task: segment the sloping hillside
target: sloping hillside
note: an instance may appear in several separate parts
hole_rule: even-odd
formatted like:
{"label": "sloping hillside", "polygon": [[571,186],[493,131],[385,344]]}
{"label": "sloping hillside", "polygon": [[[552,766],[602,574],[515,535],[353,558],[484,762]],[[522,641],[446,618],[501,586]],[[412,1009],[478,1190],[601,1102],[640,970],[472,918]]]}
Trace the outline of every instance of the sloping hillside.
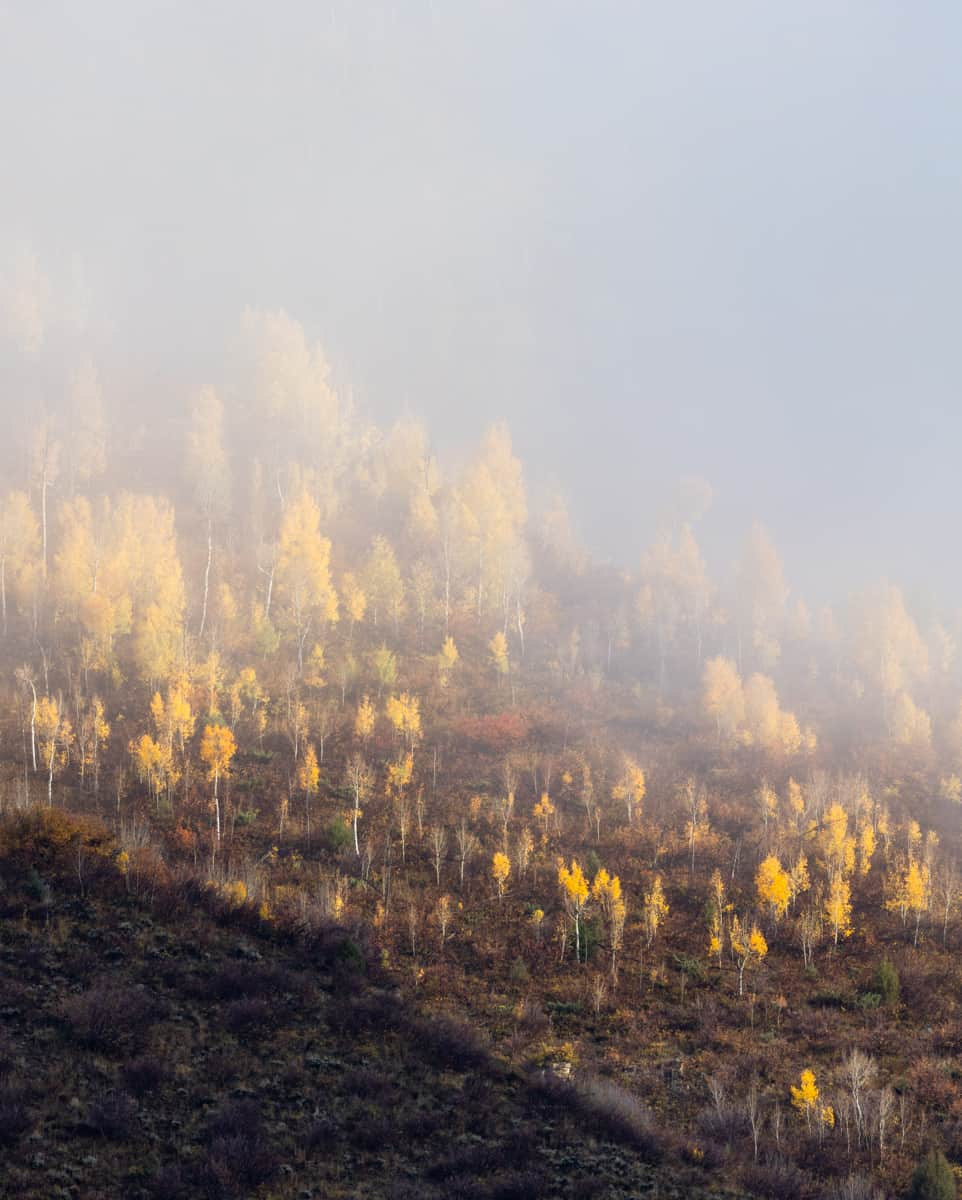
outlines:
{"label": "sloping hillside", "polygon": [[709,1179],[684,1145],[655,1130],[641,1105],[603,1079],[566,1082],[553,1075],[526,1077],[491,1055],[477,1033],[450,1017],[416,1012],[402,1001],[362,947],[342,928],[268,926],[251,907],[184,881],[133,888],[109,836],[97,827],[49,810],[5,820],[0,858],[0,1129],[2,1194],[26,1197],[276,1197],[614,1197],[698,1195]]}

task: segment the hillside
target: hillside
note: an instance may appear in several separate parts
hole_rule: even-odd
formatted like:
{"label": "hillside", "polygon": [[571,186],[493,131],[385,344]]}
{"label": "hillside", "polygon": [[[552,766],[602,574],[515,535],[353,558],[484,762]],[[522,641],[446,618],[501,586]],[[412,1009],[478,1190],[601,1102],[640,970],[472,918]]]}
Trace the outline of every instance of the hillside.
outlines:
{"label": "hillside", "polygon": [[683,1145],[649,1124],[641,1107],[599,1081],[578,1090],[552,1074],[519,1072],[470,1027],[405,1000],[344,929],[326,925],[295,930],[268,926],[247,906],[226,904],[188,883],[160,885],[147,896],[131,891],[116,868],[117,848],[103,829],[58,813],[35,813],[0,826],[0,962],[5,980],[0,1011],[0,1128],[3,1194],[31,1197],[341,1197],[539,1197],[720,1196],[699,1167],[684,1163]]}

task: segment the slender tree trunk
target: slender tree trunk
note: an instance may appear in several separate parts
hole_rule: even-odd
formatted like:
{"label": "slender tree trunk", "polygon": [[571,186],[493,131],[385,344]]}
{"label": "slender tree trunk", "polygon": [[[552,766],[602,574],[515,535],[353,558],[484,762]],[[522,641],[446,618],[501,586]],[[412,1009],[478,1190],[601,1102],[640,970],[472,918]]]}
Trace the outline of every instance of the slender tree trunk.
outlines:
{"label": "slender tree trunk", "polygon": [[198,635],[198,639],[203,637],[206,621],[208,605],[209,585],[209,580],[212,557],[212,521],[210,516],[208,516],[207,527],[207,556],[204,580],[204,586],[202,615]]}
{"label": "slender tree trunk", "polygon": [[33,769],[35,774],[37,770],[36,728],[37,695],[35,687],[31,681],[32,698],[31,721],[31,745]]}

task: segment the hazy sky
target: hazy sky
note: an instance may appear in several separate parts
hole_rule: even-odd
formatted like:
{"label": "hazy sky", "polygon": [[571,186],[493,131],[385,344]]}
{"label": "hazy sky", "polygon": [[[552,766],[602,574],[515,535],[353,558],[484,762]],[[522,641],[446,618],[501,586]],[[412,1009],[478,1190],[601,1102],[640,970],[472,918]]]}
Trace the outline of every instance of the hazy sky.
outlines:
{"label": "hazy sky", "polygon": [[0,3],[0,242],[31,245],[49,274],[90,297],[96,347],[164,390],[217,377],[243,306],[285,307],[319,338],[365,410],[381,418],[406,408],[428,420],[443,449],[504,415],[527,462],[557,476],[594,548],[633,565],[666,489],[682,473],[708,476],[719,497],[705,528],[742,531],[756,515],[771,527],[795,583],[834,592],[875,574],[940,586],[962,584],[957,541],[962,379],[962,9],[957,3],[584,3],[205,3]]}

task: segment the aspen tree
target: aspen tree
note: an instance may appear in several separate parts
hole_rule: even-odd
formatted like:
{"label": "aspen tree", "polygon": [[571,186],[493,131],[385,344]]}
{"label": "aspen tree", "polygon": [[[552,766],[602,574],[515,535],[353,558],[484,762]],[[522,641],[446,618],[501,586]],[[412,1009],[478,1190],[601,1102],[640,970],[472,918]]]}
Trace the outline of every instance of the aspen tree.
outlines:
{"label": "aspen tree", "polygon": [[232,761],[236,750],[236,745],[233,734],[227,726],[209,724],[205,726],[200,749],[200,758],[207,765],[208,777],[213,786],[213,804],[215,815],[217,844],[221,839],[221,812],[219,796],[219,782],[221,778],[229,779]]}
{"label": "aspen tree", "polygon": [[625,804],[627,812],[627,818],[629,826],[633,824],[635,817],[639,810],[646,791],[646,781],[644,772],[635,760],[626,755],[623,760],[621,778],[612,788],[612,798]]}
{"label": "aspen tree", "polygon": [[777,856],[771,855],[761,863],[756,874],[756,888],[759,900],[769,908],[772,918],[775,923],[786,913],[791,896],[791,882],[789,874],[785,872]]}
{"label": "aspen tree", "polygon": [[488,645],[489,659],[495,670],[500,686],[509,672],[510,665],[507,641],[503,632],[498,631],[492,638]]}
{"label": "aspen tree", "polygon": [[800,1073],[799,1086],[790,1086],[791,1102],[793,1107],[805,1120],[810,1130],[812,1117],[816,1111],[820,1094],[818,1089],[814,1072],[810,1069],[805,1069]]}
{"label": "aspen tree", "polygon": [[442,687],[447,687],[451,674],[459,659],[459,653],[453,638],[449,635],[443,643],[437,659],[439,682]]}
{"label": "aspen tree", "polygon": [[61,713],[57,700],[48,696],[41,696],[36,711],[36,725],[41,758],[47,768],[48,778],[48,805],[52,805],[52,789],[54,776],[66,764],[69,747],[73,739],[72,725]]}
{"label": "aspen tree", "polygon": [[848,880],[839,872],[830,880],[828,892],[824,904],[824,912],[827,922],[833,933],[833,944],[837,948],[840,935],[846,938],[852,934],[851,917],[852,910],[850,886]]}
{"label": "aspen tree", "polygon": [[305,803],[306,827],[307,841],[309,846],[311,835],[311,799],[318,789],[320,773],[316,751],[314,743],[308,743],[297,771],[297,786],[304,793]]}
{"label": "aspen tree", "polygon": [[330,541],[320,535],[320,514],[318,505],[305,488],[289,502],[283,513],[279,535],[276,580],[278,598],[284,605],[288,622],[294,635],[298,658],[298,669],[303,671],[304,645],[313,624],[336,622],[338,614],[337,596],[332,585],[330,574]]}
{"label": "aspen tree", "polygon": [[565,906],[572,918],[575,936],[576,961],[581,962],[581,922],[590,894],[588,882],[577,860],[572,859],[570,868],[566,866],[563,860],[559,860],[558,878]]}
{"label": "aspen tree", "polygon": [[363,744],[367,742],[373,732],[376,721],[376,708],[368,696],[364,695],[359,703],[354,724],[355,735]]}
{"label": "aspen tree", "polygon": [[668,914],[670,910],[665,898],[660,874],[656,875],[653,880],[650,890],[644,893],[643,898],[642,916],[645,933],[646,948],[650,949],[653,944],[659,929],[664,919]]}
{"label": "aspen tree", "polygon": [[706,661],[703,673],[703,705],[706,713],[715,723],[718,740],[732,739],[743,722],[745,711],[745,699],[741,681],[736,665],[729,658],[717,657]]}
{"label": "aspen tree", "polygon": [[709,886],[709,897],[707,909],[709,933],[709,954],[717,955],[719,968],[721,967],[724,948],[724,915],[728,908],[726,902],[724,882],[717,867],[712,874]]}
{"label": "aspen tree", "polygon": [[747,930],[736,915],[732,919],[730,942],[738,970],[739,988],[739,996],[743,995],[743,982],[746,969],[762,962],[768,952],[767,942],[755,923]]}
{"label": "aspen tree", "polygon": [[613,985],[617,982],[617,955],[622,943],[627,909],[622,893],[620,879],[616,876],[611,876],[603,867],[596,875],[592,885],[592,898],[599,906],[607,926],[609,947],[611,956],[610,973]]}
{"label": "aspen tree", "polygon": [[346,571],[341,580],[340,594],[344,607],[344,613],[348,622],[348,641],[352,640],[355,625],[363,621],[367,610],[367,596],[354,572]]}
{"label": "aspen tree", "polygon": [[504,893],[511,870],[510,860],[507,855],[499,851],[494,854],[492,860],[492,872],[497,888],[499,903],[503,900]]}
{"label": "aspen tree", "polygon": [[373,624],[377,628],[380,617],[389,616],[393,621],[396,631],[399,626],[404,600],[404,584],[394,551],[387,539],[377,535],[373,540],[371,550],[364,568],[363,583],[366,596],[371,608]]}
{"label": "aspen tree", "polygon": [[399,696],[390,696],[386,703],[386,713],[397,734],[405,738],[409,752],[413,750],[421,735],[422,730],[420,710],[420,703],[418,697],[403,691]]}
{"label": "aspen tree", "polygon": [[351,793],[353,804],[352,826],[355,850],[356,855],[360,857],[359,837],[358,830],[362,810],[373,785],[373,776],[363,757],[358,752],[351,756],[346,768],[345,781]]}

